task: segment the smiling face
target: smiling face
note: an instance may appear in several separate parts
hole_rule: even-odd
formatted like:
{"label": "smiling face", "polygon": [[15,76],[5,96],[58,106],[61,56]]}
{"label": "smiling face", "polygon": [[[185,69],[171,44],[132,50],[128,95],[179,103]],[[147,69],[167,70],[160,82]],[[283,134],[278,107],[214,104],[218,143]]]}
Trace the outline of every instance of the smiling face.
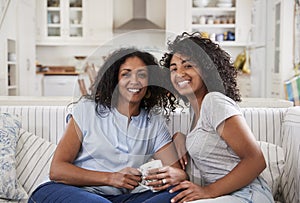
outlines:
{"label": "smiling face", "polygon": [[206,87],[200,75],[200,72],[195,63],[193,63],[188,57],[175,53],[177,54],[174,54],[170,62],[171,80],[174,87],[178,92],[180,94],[187,97],[188,99],[192,99],[196,97],[202,97],[207,91]]}
{"label": "smiling face", "polygon": [[119,95],[118,100],[118,106],[124,105],[130,103],[132,104],[139,105],[141,101],[145,95],[147,90],[148,80],[148,71],[146,66],[144,62],[139,58],[135,56],[134,57],[130,57],[125,60],[125,61],[120,67],[118,75],[118,79],[119,83],[118,84]]}

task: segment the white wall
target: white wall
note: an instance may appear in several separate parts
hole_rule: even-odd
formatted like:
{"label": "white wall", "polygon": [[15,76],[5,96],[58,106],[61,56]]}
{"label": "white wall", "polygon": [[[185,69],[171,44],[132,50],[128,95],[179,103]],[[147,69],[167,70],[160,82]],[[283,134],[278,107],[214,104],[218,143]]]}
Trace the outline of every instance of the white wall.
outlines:
{"label": "white wall", "polygon": [[92,54],[98,46],[37,46],[36,49],[36,59],[39,63],[43,65],[62,66],[71,66],[76,64],[76,60],[75,60],[74,56],[88,56]]}
{"label": "white wall", "polygon": [[7,61],[7,47],[7,39],[11,39],[16,40],[17,36],[16,35],[16,20],[17,22],[16,9],[17,1],[13,0],[11,0],[9,6],[7,10],[6,16],[1,27],[0,28],[0,95],[6,95],[7,91],[5,83],[7,83],[6,77],[7,78],[5,61]]}

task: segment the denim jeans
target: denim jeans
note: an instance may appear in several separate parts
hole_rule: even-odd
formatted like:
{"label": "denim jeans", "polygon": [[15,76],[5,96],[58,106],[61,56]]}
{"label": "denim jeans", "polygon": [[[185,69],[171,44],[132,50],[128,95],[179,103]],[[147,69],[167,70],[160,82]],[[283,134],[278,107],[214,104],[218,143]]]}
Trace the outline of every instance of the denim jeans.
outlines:
{"label": "denim jeans", "polygon": [[28,203],[57,203],[62,202],[79,203],[83,202],[94,203],[151,203],[158,203],[156,202],[165,203],[163,202],[169,203],[172,198],[179,193],[172,193],[172,194],[168,192],[170,188],[166,190],[159,192],[153,192],[149,190],[144,192],[138,193],[133,193],[117,195],[100,195],[96,194],[86,191],[79,187],[64,184],[60,183],[51,182],[47,182],[47,183],[40,185],[33,193],[29,199]]}

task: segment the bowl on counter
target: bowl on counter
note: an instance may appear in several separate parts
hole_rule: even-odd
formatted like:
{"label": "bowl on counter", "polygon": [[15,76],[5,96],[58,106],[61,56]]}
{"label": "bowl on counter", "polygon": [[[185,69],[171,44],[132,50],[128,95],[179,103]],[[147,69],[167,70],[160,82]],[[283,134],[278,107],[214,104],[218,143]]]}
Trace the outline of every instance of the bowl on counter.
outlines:
{"label": "bowl on counter", "polygon": [[206,7],[208,5],[209,1],[207,0],[193,0],[193,6],[196,7]]}

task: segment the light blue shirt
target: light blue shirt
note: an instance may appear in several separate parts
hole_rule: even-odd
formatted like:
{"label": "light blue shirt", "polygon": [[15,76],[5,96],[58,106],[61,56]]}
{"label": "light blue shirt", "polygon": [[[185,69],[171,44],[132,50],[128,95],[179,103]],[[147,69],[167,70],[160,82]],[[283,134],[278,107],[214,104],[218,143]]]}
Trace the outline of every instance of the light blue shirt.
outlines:
{"label": "light blue shirt", "polygon": [[[82,168],[99,171],[108,172],[115,172],[127,167],[132,167],[137,168],[141,165],[150,160],[156,151],[171,141],[171,137],[164,119],[161,115],[152,114],[148,115],[146,111],[141,110],[139,115],[131,117],[129,124],[127,117],[118,112],[116,108],[112,108],[112,110],[101,116],[98,115],[95,110],[95,105],[94,101],[82,100],[74,107],[72,114],[75,121],[79,127],[83,135],[82,146],[74,162],[74,164]],[[113,195],[121,194],[131,192],[124,189],[121,189],[108,186],[100,186],[96,187],[84,187],[88,191],[100,194]]]}

